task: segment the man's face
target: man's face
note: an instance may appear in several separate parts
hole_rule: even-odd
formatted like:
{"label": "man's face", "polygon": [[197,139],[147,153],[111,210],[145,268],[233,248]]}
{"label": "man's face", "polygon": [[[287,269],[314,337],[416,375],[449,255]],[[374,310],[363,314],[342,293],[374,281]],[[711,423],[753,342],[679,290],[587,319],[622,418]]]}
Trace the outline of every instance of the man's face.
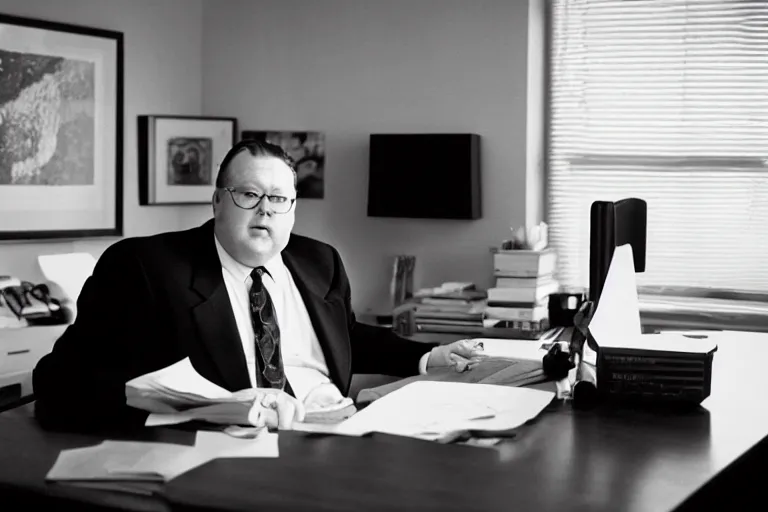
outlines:
{"label": "man's face", "polygon": [[[256,267],[264,264],[284,249],[288,242],[295,220],[295,204],[288,213],[273,213],[273,207],[265,196],[255,208],[248,210],[238,207],[232,199],[230,192],[218,189],[214,194],[213,203],[216,235],[223,247],[239,262],[250,267]],[[248,191],[259,196],[263,194],[283,196],[293,200],[296,196],[293,174],[290,168],[281,159],[265,156],[254,156],[245,150],[237,154],[230,162],[225,186],[233,187],[239,191]]]}

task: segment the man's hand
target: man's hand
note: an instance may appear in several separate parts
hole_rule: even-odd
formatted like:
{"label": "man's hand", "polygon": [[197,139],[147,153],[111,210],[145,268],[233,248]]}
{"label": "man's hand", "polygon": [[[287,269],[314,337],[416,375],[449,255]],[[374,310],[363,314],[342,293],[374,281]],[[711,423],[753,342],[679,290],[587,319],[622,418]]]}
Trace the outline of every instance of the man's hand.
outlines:
{"label": "man's hand", "polygon": [[323,383],[312,389],[304,400],[304,404],[306,411],[315,411],[324,409],[340,403],[345,398],[334,384],[330,383]]}
{"label": "man's hand", "polygon": [[[289,429],[294,421],[303,421],[305,414],[305,409],[302,403],[282,390],[267,388],[248,388],[233,393],[233,398],[242,402],[247,409],[246,414],[246,422],[257,427],[264,427],[284,429]],[[236,421],[226,418],[217,418],[216,423],[240,424],[242,420]]]}
{"label": "man's hand", "polygon": [[457,372],[462,372],[470,369],[481,361],[484,358],[482,342],[478,342],[468,339],[464,339],[449,344],[436,347],[431,350],[427,363],[427,370],[438,367],[453,366]]}
{"label": "man's hand", "polygon": [[298,400],[285,392],[281,390],[268,388],[257,388],[258,393],[248,416],[249,422],[257,427],[265,427],[284,429],[290,429],[294,421],[303,421],[305,414],[305,409],[302,403]]}

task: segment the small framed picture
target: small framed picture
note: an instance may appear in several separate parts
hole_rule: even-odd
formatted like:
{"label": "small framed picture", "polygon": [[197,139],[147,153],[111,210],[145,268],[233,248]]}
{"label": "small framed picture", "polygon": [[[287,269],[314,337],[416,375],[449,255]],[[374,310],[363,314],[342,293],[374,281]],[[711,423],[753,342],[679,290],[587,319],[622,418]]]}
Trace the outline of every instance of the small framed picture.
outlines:
{"label": "small framed picture", "polygon": [[230,147],[235,143],[237,123],[236,118],[154,115],[138,116],[139,185],[140,205],[169,205],[210,203],[219,166]]}
{"label": "small framed picture", "polygon": [[252,139],[265,141],[280,146],[293,160],[297,175],[297,198],[324,198],[324,192],[325,138],[323,132],[307,131],[256,131],[248,130],[242,132],[242,139]]}

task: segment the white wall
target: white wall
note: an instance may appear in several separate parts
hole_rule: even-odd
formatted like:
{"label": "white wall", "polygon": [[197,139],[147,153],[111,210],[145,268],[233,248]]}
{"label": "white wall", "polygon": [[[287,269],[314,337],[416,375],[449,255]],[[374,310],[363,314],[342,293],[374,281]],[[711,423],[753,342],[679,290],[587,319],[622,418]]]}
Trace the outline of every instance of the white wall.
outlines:
{"label": "white wall", "polygon": [[[528,23],[539,14],[527,6],[544,0],[258,0],[0,0],[0,12],[120,30],[125,34],[124,203],[125,236],[132,236],[195,226],[210,218],[210,206],[138,207],[135,116],[142,114],[232,115],[239,119],[240,129],[270,129],[323,130],[327,138],[326,197],[321,200],[304,200],[299,204],[296,231],[331,242],[341,250],[352,282],[355,309],[385,310],[392,257],[400,253],[417,255],[416,286],[432,286],[448,280],[469,280],[486,287],[493,281],[488,247],[509,235],[509,226],[535,221],[541,212],[536,200],[541,156],[535,149],[540,141],[525,129],[536,126],[536,95],[542,83],[526,69],[538,55],[540,34],[528,31]],[[482,136],[484,218],[477,221],[381,219],[366,217],[368,134],[399,131],[476,132]],[[34,280],[42,279],[35,260],[38,254],[86,250],[97,256],[116,239],[41,242],[0,242],[0,272]]]}
{"label": "white wall", "polygon": [[[392,257],[400,252],[417,255],[417,286],[432,286],[448,280],[468,280],[487,287],[492,281],[492,266],[488,247],[509,236],[509,226],[526,223],[526,112],[529,0],[290,0],[282,1],[258,0],[208,1],[203,2],[203,110],[206,115],[236,115],[242,129],[322,130],[327,134],[326,197],[321,200],[302,200],[298,206],[296,231],[328,241],[340,249],[352,282],[354,308],[384,310]],[[475,132],[482,136],[482,161],[483,219],[475,221],[418,220],[367,218],[366,213],[368,135],[373,132],[405,132]],[[210,207],[188,208],[181,227],[191,227],[210,217]]]}
{"label": "white wall", "polygon": [[[184,211],[175,207],[138,207],[136,116],[142,114],[199,114],[201,107],[201,30],[202,0],[0,0],[0,13],[99,27],[124,32],[125,83],[124,90],[124,234],[130,236],[177,229]],[[86,251],[97,256],[116,239],[109,239],[35,243],[0,242],[0,274],[10,274],[35,281],[43,279],[36,261],[37,254]]]}

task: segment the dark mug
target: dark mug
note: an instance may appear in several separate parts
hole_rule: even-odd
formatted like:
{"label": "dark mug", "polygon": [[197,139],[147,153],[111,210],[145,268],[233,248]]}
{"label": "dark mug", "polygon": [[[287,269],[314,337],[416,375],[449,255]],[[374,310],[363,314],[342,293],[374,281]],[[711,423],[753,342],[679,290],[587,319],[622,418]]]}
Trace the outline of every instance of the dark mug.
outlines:
{"label": "dark mug", "polygon": [[554,293],[549,296],[549,302],[548,306],[550,325],[553,327],[573,327],[574,316],[586,299],[586,292],[582,290],[571,290]]}

